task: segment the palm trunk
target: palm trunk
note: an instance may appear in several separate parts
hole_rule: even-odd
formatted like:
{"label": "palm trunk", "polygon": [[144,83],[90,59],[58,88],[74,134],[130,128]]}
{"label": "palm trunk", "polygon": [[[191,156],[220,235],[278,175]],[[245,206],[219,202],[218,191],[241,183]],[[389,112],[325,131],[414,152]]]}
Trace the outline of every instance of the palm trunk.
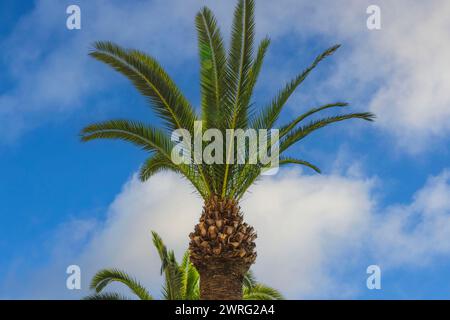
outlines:
{"label": "palm trunk", "polygon": [[200,278],[200,299],[205,300],[242,300],[242,288],[244,275],[248,270],[248,266],[244,265],[239,265],[239,263],[233,263],[233,261],[225,262],[218,260],[214,261],[210,261],[204,268],[199,268]]}
{"label": "palm trunk", "polygon": [[242,284],[244,276],[256,258],[255,245],[254,241],[256,237],[252,227],[243,222],[243,216],[236,201],[229,199],[220,199],[216,196],[205,202],[204,209],[199,222],[196,226],[194,232],[190,234],[191,241],[189,246],[191,261],[197,269],[200,275],[200,299],[205,300],[242,300]]}

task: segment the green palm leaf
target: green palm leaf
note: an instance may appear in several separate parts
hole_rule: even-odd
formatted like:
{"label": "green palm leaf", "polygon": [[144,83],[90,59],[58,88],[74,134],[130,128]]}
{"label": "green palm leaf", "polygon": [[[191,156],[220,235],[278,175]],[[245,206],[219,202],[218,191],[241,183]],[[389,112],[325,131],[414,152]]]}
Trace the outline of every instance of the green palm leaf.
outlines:
{"label": "green palm leaf", "polygon": [[249,105],[251,101],[250,100],[252,96],[254,89],[260,73],[263,63],[267,50],[270,44],[270,39],[266,37],[261,42],[258,48],[257,54],[254,62],[251,68],[249,73],[249,77],[248,86],[245,99],[243,103],[245,105]]}
{"label": "green palm leaf", "polygon": [[231,46],[227,62],[226,83],[228,91],[227,99],[225,105],[228,114],[227,125],[227,129],[245,128],[247,121],[247,109],[248,105],[244,104],[244,98],[248,92],[249,76],[251,71],[253,50],[254,32],[255,23],[254,22],[254,0],[239,0],[238,4],[235,11],[232,29]]}
{"label": "green palm leaf", "polygon": [[182,276],[181,271],[175,258],[174,252],[172,250],[168,251],[161,238],[156,232],[152,231],[153,243],[157,250],[161,260],[161,273],[165,273],[165,285],[163,288],[163,294],[166,300],[177,300],[182,299],[181,292],[183,284],[182,283]]}
{"label": "green palm leaf", "polygon": [[192,131],[194,122],[196,117],[193,109],[184,97],[171,79],[158,62],[151,57],[137,50],[127,50],[111,42],[96,42],[94,45],[95,50],[90,53],[91,56],[111,66],[131,80],[135,86],[143,95],[149,99],[156,113],[164,120],[167,127],[171,130],[183,128]]}
{"label": "green palm leaf", "polygon": [[[232,136],[236,128],[243,128],[247,127],[248,105],[247,103],[249,94],[249,75],[251,71],[254,35],[254,0],[240,0],[235,11],[232,29],[231,47],[229,53],[226,81],[227,89],[227,98],[224,106],[228,115],[227,122],[227,129],[231,129]],[[230,145],[226,149],[225,168],[221,196],[225,197],[227,193],[231,158],[235,156],[231,152],[232,149]],[[233,142],[231,138],[229,144]]]}
{"label": "green palm leaf", "polygon": [[197,271],[190,261],[189,255],[189,251],[186,251],[183,257],[182,263],[180,267],[182,274],[182,292],[181,296],[182,296],[184,300],[198,300],[200,295],[199,290],[199,275]]}
{"label": "green palm leaf", "polygon": [[244,300],[284,300],[284,298],[282,294],[277,290],[273,288],[267,286],[263,284],[256,284],[251,290],[247,288],[244,288],[244,292],[243,297]]}
{"label": "green palm leaf", "polygon": [[[149,98],[152,105],[157,114],[164,120],[167,127],[170,131],[177,129],[187,129],[192,135],[196,116],[194,110],[181,93],[171,79],[155,59],[137,50],[128,50],[110,42],[96,42],[94,46],[96,50],[92,51],[90,55],[99,60],[110,65],[115,69],[130,79],[138,90],[145,96]],[[196,170],[203,181],[202,186],[197,183],[193,183],[200,193],[207,196],[210,192],[209,179],[204,173],[201,166],[197,166]],[[192,182],[191,178],[187,178]],[[204,190],[207,190],[206,195]]]}
{"label": "green palm leaf", "polygon": [[335,102],[337,103],[326,104],[322,106],[315,108],[313,108],[302,114],[293,120],[288,124],[280,128],[280,137],[282,137],[290,131],[299,123],[310,116],[321,111],[332,108],[339,107],[344,107],[348,106],[348,103],[340,102]]}
{"label": "green palm leaf", "polygon": [[169,139],[166,134],[162,131],[137,121],[123,120],[119,119],[93,124],[84,128],[81,133],[81,139],[85,142],[97,139],[120,139],[132,143],[146,151],[155,152],[159,152],[167,158],[170,159],[171,151],[173,147],[173,143]]}
{"label": "green palm leaf", "polygon": [[118,293],[95,293],[93,294],[92,294],[83,298],[82,300],[129,300],[128,298]]}
{"label": "green palm leaf", "polygon": [[223,115],[223,110],[220,109],[224,98],[224,76],[226,65],[225,51],[222,37],[215,18],[212,12],[208,8],[204,8],[196,15],[196,24],[198,35],[198,40],[201,70],[200,74],[201,78],[200,80],[202,96],[202,115],[206,128],[217,128],[222,125],[220,115]]}
{"label": "green palm leaf", "polygon": [[280,145],[280,154],[286,150],[295,143],[304,138],[316,130],[329,125],[330,124],[351,119],[362,119],[368,121],[373,121],[375,117],[373,113],[365,112],[363,113],[355,113],[340,115],[335,116],[313,121],[307,125],[294,129],[289,132],[287,132],[285,138],[281,140]]}
{"label": "green palm leaf", "polygon": [[257,283],[256,278],[254,274],[250,269],[245,275],[243,281],[243,287],[249,290],[250,291],[255,287]]}
{"label": "green palm leaf", "polygon": [[99,294],[106,286],[113,282],[119,282],[127,286],[139,299],[144,300],[153,300],[153,298],[145,288],[136,280],[123,271],[116,269],[103,269],[96,273],[91,282],[90,288],[95,290]]}
{"label": "green palm leaf", "polygon": [[141,181],[145,181],[155,174],[162,171],[173,171],[179,173],[181,169],[178,167],[171,161],[166,157],[160,153],[157,153],[152,156],[148,158],[140,170],[139,175]]}
{"label": "green palm leaf", "polygon": [[332,55],[341,45],[335,45],[326,50],[322,53],[316,57],[312,64],[301,73],[284,87],[272,101],[269,106],[265,107],[252,121],[252,127],[257,129],[272,128],[277,120],[281,112],[287,101],[297,88],[306,78],[317,65],[324,59],[328,56]]}
{"label": "green palm leaf", "polygon": [[189,181],[202,196],[207,196],[208,192],[208,188],[197,169],[199,168],[182,164],[177,165],[172,162],[171,153],[174,145],[165,132],[137,121],[123,120],[112,120],[90,125],[84,128],[81,133],[81,139],[85,142],[97,139],[118,139],[130,142],[144,150],[150,152],[157,154],[153,156],[142,166],[140,173],[140,179],[145,180],[155,173],[161,170],[171,170],[181,174]]}
{"label": "green palm leaf", "polygon": [[318,173],[321,173],[321,170],[316,166],[306,161],[298,159],[292,158],[280,158],[279,164],[280,166],[288,164],[293,164],[302,165],[308,167],[312,169]]}

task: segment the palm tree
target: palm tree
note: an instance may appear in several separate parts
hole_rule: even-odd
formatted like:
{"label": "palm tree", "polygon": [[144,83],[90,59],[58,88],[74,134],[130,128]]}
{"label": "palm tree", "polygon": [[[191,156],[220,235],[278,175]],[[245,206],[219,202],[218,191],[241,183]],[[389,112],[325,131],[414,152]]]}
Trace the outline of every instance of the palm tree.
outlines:
{"label": "palm tree", "polygon": [[[199,275],[197,271],[190,261],[188,250],[184,255],[181,264],[177,263],[173,250],[168,250],[160,237],[156,232],[152,232],[153,242],[157,250],[161,260],[161,274],[164,274],[165,281],[163,287],[162,293],[165,300],[198,300],[200,296],[199,283]],[[127,297],[115,292],[102,292],[108,285],[114,282],[118,282],[126,285],[136,297],[142,300],[153,300],[153,296],[137,280],[121,270],[115,269],[103,269],[96,273],[91,282],[90,288],[96,291],[95,293],[84,298],[87,300],[121,300],[128,299]],[[263,284],[257,282],[252,272],[248,271],[244,279],[243,288],[244,300],[279,300],[284,299],[281,293],[274,289]]]}
{"label": "palm tree", "polygon": [[[289,97],[319,63],[338,49],[339,45],[333,46],[318,55],[312,63],[282,88],[266,106],[259,108],[252,103],[252,96],[270,40],[265,37],[254,53],[254,0],[239,0],[234,13],[230,48],[226,52],[220,31],[213,13],[207,8],[203,8],[196,16],[200,62],[201,114],[199,115],[177,87],[174,82],[154,58],[138,50],[123,48],[111,42],[96,42],[90,55],[96,59],[107,64],[128,78],[141,94],[145,96],[156,114],[163,122],[162,128],[136,121],[114,120],[93,124],[84,128],[81,135],[83,141],[98,139],[120,139],[134,144],[151,154],[140,170],[140,177],[143,182],[159,171],[173,171],[187,179],[204,200],[203,210],[199,222],[190,235],[190,259],[200,274],[200,298],[205,299],[242,299],[242,284],[245,275],[256,258],[254,229],[243,221],[243,215],[238,204],[241,198],[267,167],[262,161],[252,164],[249,160],[256,152],[273,150],[272,146],[279,149],[279,166],[294,164],[306,166],[320,173],[316,166],[302,159],[287,156],[286,152],[295,144],[317,130],[333,123],[354,119],[373,121],[374,115],[368,112],[358,113],[346,113],[310,120],[312,116],[317,116],[321,111],[346,108],[347,103],[339,102],[325,104],[309,110],[283,125],[277,125],[279,116]],[[250,153],[244,152],[245,163],[237,163],[236,159],[244,153],[229,147],[234,142],[232,138],[224,149],[226,162],[209,164],[197,161],[191,153],[189,162],[173,162],[171,156],[177,141],[172,141],[170,137],[175,130],[185,129],[192,137],[196,134],[195,130],[198,119],[202,124],[202,132],[213,127],[224,134],[231,132],[231,136],[240,129],[279,129],[279,142],[272,133],[267,135],[268,147],[259,146]],[[186,141],[183,135],[184,151],[193,145]]]}

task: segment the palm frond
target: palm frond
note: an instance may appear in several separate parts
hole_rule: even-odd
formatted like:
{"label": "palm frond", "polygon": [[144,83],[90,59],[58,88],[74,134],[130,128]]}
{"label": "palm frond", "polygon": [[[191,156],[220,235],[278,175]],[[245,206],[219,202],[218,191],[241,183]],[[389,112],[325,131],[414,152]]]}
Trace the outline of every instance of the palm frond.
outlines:
{"label": "palm frond", "polygon": [[243,283],[244,290],[246,288],[250,293],[252,290],[257,284],[256,278],[254,274],[250,269],[244,276]]}
{"label": "palm frond", "polygon": [[[368,121],[373,121],[375,116],[371,113],[366,112],[364,113],[355,113],[340,115],[313,121],[306,125],[292,130],[284,132],[285,137],[280,140],[279,155],[281,156],[289,147],[318,129],[319,129],[333,123],[351,119],[362,119]],[[257,181],[261,174],[261,170],[264,166],[259,163],[255,165],[246,164],[238,174],[238,179],[237,187],[233,194],[238,200],[242,198],[246,191]],[[292,163],[304,165],[320,173],[320,169],[306,161],[287,157],[281,157],[279,163],[281,165]],[[267,147],[268,149],[273,146],[270,142]]]}
{"label": "palm frond", "polygon": [[161,273],[165,273],[165,284],[163,288],[163,293],[164,297],[168,300],[177,300],[181,299],[182,281],[182,276],[177,262],[173,251],[167,249],[160,236],[156,232],[152,231],[153,243],[157,250],[161,260]]}
{"label": "palm frond", "polygon": [[144,300],[153,300],[153,298],[145,288],[135,279],[130,276],[126,273],[120,270],[116,269],[103,269],[96,273],[91,282],[90,287],[92,289],[99,293],[108,285],[113,282],[119,282],[123,284],[129,288],[139,299]]}
{"label": "palm frond", "polygon": [[170,155],[173,145],[166,133],[151,126],[137,121],[124,120],[120,119],[118,120],[111,120],[104,122],[92,124],[84,128],[81,133],[81,139],[85,142],[97,139],[119,139],[132,143],[146,151],[154,152],[158,152],[170,159]]}
{"label": "palm frond", "polygon": [[291,130],[299,123],[310,116],[321,111],[332,108],[339,107],[344,107],[348,106],[348,103],[340,102],[335,102],[337,103],[332,103],[323,105],[319,107],[313,108],[304,113],[297,117],[289,123],[284,126],[280,128],[280,137],[282,137]]}
{"label": "palm frond", "polygon": [[174,145],[165,132],[137,121],[124,120],[121,119],[117,120],[111,120],[104,122],[92,124],[84,128],[81,133],[81,139],[85,142],[97,139],[119,139],[133,144],[148,152],[157,153],[147,161],[141,169],[140,175],[141,179],[147,179],[153,174],[162,169],[170,169],[184,176],[194,187],[201,196],[206,197],[208,194],[208,187],[198,170],[198,166],[191,166],[184,164],[177,165],[172,162],[171,155]]}
{"label": "palm frond", "polygon": [[95,293],[93,294],[92,294],[82,298],[82,300],[129,300],[129,298],[118,293]]}
{"label": "palm frond", "polygon": [[170,258],[169,259],[169,263],[164,270],[165,274],[165,284],[163,288],[163,294],[167,300],[182,300],[182,290],[183,286],[182,281],[182,274],[180,269],[178,265],[175,260],[173,251],[170,251],[169,254]]}
{"label": "palm frond", "polygon": [[160,270],[161,274],[163,273],[169,263],[169,253],[162,239],[155,231],[151,231],[153,243],[155,247],[156,248],[161,261],[161,268]]}
{"label": "palm frond", "polygon": [[166,125],[169,130],[182,129],[192,130],[196,116],[192,107],[182,94],[173,81],[155,59],[139,51],[125,49],[111,42],[94,42],[94,50],[89,54],[94,58],[109,65],[119,72],[126,76],[131,81],[141,94],[148,98],[156,114],[163,119]]}
{"label": "palm frond", "polygon": [[140,169],[139,173],[139,177],[141,181],[145,181],[155,174],[159,172],[168,170],[169,171],[173,171],[178,173],[180,172],[180,168],[160,153],[156,153],[146,160],[146,161]]}
{"label": "palm frond", "polygon": [[321,170],[316,166],[306,161],[298,159],[292,158],[280,158],[279,164],[280,166],[288,164],[295,164],[302,165],[308,167],[312,169],[318,173],[321,173]]}
{"label": "palm frond", "polygon": [[266,53],[268,48],[270,44],[270,39],[266,36],[261,42],[258,48],[257,54],[253,64],[250,70],[249,75],[248,87],[246,91],[246,95],[245,99],[243,103],[245,105],[249,105],[250,101],[261,70]]}
{"label": "palm frond", "polygon": [[240,179],[236,189],[233,194],[236,199],[240,200],[249,188],[260,178],[261,174],[261,168],[262,166],[258,164],[254,165],[249,164],[242,169],[242,171],[239,176]]}
{"label": "palm frond", "polygon": [[335,45],[326,50],[322,53],[316,57],[312,64],[302,72],[295,78],[288,83],[278,94],[272,101],[269,105],[260,111],[254,118],[251,123],[251,127],[258,129],[269,129],[273,127],[287,101],[296,89],[306,78],[317,65],[324,59],[328,56],[332,55],[341,45]]}
{"label": "palm frond", "polygon": [[201,69],[200,73],[201,79],[200,79],[202,98],[202,117],[206,128],[218,128],[222,125],[220,117],[223,113],[221,107],[224,97],[224,78],[226,63],[225,51],[221,34],[215,18],[213,14],[209,9],[205,7],[196,15],[196,24],[198,36],[198,41]]}
{"label": "palm frond", "polygon": [[182,263],[180,266],[182,273],[182,298],[185,300],[199,300],[199,275],[197,271],[190,261],[189,255],[189,251],[186,251],[183,257]]}
{"label": "palm frond", "polygon": [[254,0],[239,0],[238,4],[235,10],[232,28],[231,45],[227,61],[226,77],[227,97],[225,104],[228,117],[227,121],[228,129],[242,128],[246,127],[247,119],[247,111],[248,105],[244,104],[244,100],[248,91],[248,87],[252,65],[254,35],[255,31],[254,12]]}
{"label": "palm frond", "polygon": [[375,115],[369,112],[365,112],[363,113],[353,113],[335,116],[313,121],[307,125],[292,130],[286,134],[285,138],[281,140],[280,145],[280,154],[282,153],[291,146],[295,143],[309,135],[311,133],[317,130],[330,124],[351,119],[362,119],[368,121],[374,121]]}
{"label": "palm frond", "polygon": [[[155,112],[164,122],[168,130],[171,131],[178,129],[186,129],[192,134],[194,131],[194,124],[197,119],[194,109],[180,91],[173,81],[155,59],[140,51],[132,49],[125,49],[111,42],[97,42],[93,44],[95,49],[89,54],[94,58],[107,64],[130,79],[134,85],[144,96],[148,98]],[[209,184],[210,178],[205,175],[200,165],[197,169],[203,182],[203,188],[209,190]]]}
{"label": "palm frond", "polygon": [[251,291],[247,288],[244,288],[243,297],[244,300],[284,300],[284,298],[282,294],[277,290],[273,288],[267,286],[263,284],[258,283],[253,287]]}
{"label": "palm frond", "polygon": [[[248,100],[250,88],[249,83],[252,64],[254,33],[254,0],[240,0],[235,11],[232,29],[231,46],[227,63],[226,83],[227,87],[227,98],[224,105],[228,116],[227,123],[227,128],[231,130],[233,136],[235,128],[243,128],[247,127],[248,119]],[[225,166],[221,196],[224,198],[227,192],[229,175],[234,169],[230,169],[231,156],[233,157],[231,145],[226,148]],[[233,143],[234,139],[230,139],[229,144]]]}

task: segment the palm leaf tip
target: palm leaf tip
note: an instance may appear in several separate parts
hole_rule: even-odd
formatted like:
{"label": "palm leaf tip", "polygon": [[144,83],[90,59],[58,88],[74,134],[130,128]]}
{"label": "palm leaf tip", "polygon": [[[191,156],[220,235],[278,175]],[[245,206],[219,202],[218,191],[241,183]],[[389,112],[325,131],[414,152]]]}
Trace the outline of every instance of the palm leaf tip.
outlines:
{"label": "palm leaf tip", "polygon": [[367,113],[363,113],[362,119],[373,122],[374,120],[375,122],[376,116],[375,114],[370,112],[365,112]]}
{"label": "palm leaf tip", "polygon": [[335,45],[334,45],[324,52],[324,56],[328,56],[332,54],[336,51],[341,47],[341,44],[337,44]]}
{"label": "palm leaf tip", "polygon": [[356,113],[340,115],[336,116],[337,117],[344,116],[349,116],[349,118],[353,118],[365,120],[371,122],[375,121],[376,117],[377,116],[373,113],[369,112],[364,112],[360,113]]}
{"label": "palm leaf tip", "polygon": [[320,174],[321,174],[321,170],[316,166],[306,161],[298,159],[292,158],[281,158],[279,162],[280,165],[293,164],[302,165],[310,168],[316,172]]}
{"label": "palm leaf tip", "polygon": [[103,269],[96,273],[91,282],[90,287],[91,289],[95,290],[97,294],[100,294],[104,288],[113,282],[119,282],[123,284],[129,288],[136,296],[142,300],[153,300],[153,297],[149,293],[146,288],[141,285],[137,280],[130,276],[126,273],[120,270],[116,269]]}
{"label": "palm leaf tip", "polygon": [[82,298],[82,300],[129,300],[128,298],[118,293],[95,293]]}

